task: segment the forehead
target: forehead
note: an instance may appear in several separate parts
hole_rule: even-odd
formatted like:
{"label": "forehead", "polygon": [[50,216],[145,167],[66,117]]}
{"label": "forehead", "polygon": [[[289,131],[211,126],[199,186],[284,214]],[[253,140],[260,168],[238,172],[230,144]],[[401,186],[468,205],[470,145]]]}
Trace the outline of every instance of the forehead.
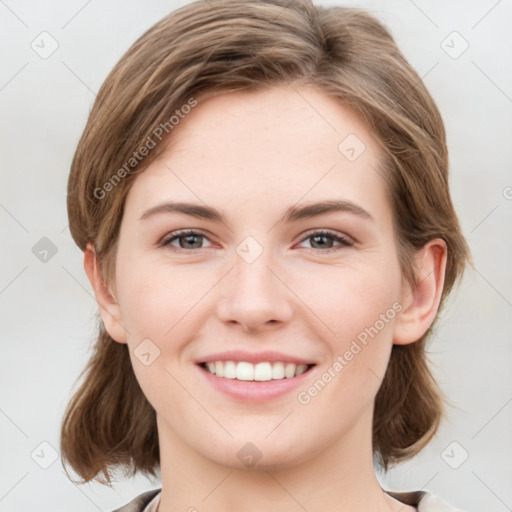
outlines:
{"label": "forehead", "polygon": [[174,127],[164,153],[135,179],[127,201],[138,210],[167,199],[194,200],[221,207],[226,203],[235,204],[234,195],[239,198],[239,208],[262,205],[262,201],[296,203],[303,198],[308,201],[348,196],[352,200],[364,203],[366,207],[384,200],[384,185],[379,170],[381,151],[361,118],[337,100],[311,87],[295,87],[285,85],[254,92],[235,92],[225,93],[202,100],[199,95],[197,106]]}

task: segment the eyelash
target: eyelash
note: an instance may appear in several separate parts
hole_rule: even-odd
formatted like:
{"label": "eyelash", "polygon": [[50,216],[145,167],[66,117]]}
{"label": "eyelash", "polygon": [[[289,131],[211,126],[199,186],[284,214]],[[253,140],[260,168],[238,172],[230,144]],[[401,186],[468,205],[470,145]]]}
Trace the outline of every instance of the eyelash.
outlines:
{"label": "eyelash", "polygon": [[[334,232],[326,230],[309,231],[299,242],[299,244],[311,238],[321,236],[328,237],[341,244],[340,246],[331,248],[325,250],[313,248],[308,248],[313,251],[323,253],[323,254],[335,252],[344,248],[353,246],[354,244],[351,240]],[[162,247],[168,247],[174,252],[183,252],[187,254],[199,251],[205,248],[191,249],[176,248],[170,245],[174,240],[193,235],[201,236],[207,239],[209,238],[202,232],[194,230],[185,230],[171,233],[161,241],[159,245]]]}

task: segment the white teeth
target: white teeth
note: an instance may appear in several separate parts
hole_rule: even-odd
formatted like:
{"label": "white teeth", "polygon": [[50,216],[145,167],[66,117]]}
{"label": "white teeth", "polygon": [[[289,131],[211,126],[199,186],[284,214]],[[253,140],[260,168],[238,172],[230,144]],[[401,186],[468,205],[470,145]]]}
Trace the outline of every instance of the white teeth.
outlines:
{"label": "white teeth", "polygon": [[267,381],[272,379],[272,368],[270,363],[263,362],[255,365],[254,370],[254,380],[261,381]]}
{"label": "white teeth", "polygon": [[[245,380],[247,381],[254,380],[254,367],[251,363],[245,362],[239,362],[236,367],[236,376],[237,380]],[[219,364],[217,361],[215,365]],[[224,363],[219,363],[222,364]]]}
{"label": "white teeth", "polygon": [[295,374],[296,376],[301,374],[305,372],[307,368],[307,365],[303,365],[305,364],[301,365],[298,365]]}
{"label": "white teeth", "polygon": [[237,377],[237,371],[236,364],[232,361],[228,361],[224,363],[223,376],[226,378],[232,379],[236,379]]}
{"label": "white teeth", "polygon": [[284,366],[284,364],[280,362],[276,362],[272,367],[272,379],[283,379],[285,375]]}
{"label": "white teeth", "polygon": [[288,363],[285,368],[284,371],[286,379],[287,378],[292,378],[295,374],[296,365],[292,363]]}
{"label": "white teeth", "polygon": [[234,379],[245,381],[260,381],[279,380],[300,375],[307,370],[308,365],[302,364],[298,365],[291,363],[275,362],[277,363],[263,362],[255,364],[243,361],[238,362],[232,361],[217,361],[205,363],[209,372],[219,377]]}

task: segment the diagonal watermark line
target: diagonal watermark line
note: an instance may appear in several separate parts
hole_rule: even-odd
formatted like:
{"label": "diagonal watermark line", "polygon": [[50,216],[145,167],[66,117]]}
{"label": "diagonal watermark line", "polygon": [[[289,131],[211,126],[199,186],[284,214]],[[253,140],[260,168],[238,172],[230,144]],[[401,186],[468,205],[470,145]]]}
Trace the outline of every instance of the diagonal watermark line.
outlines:
{"label": "diagonal watermark line", "polygon": [[29,265],[27,265],[8,283],[1,291],[0,289],[0,294],[2,294],[17,278],[27,269]]}
{"label": "diagonal watermark line", "polygon": [[[439,472],[437,472],[434,476],[429,479],[425,484],[421,486],[421,489],[425,489],[426,486],[433,480],[438,476]],[[398,511],[399,512],[403,510],[407,505],[408,504],[403,504]]]}
{"label": "diagonal watermark line", "polygon": [[265,437],[265,439],[269,437],[287,418],[295,411],[293,410],[292,410],[268,433]]}
{"label": "diagonal watermark line", "polygon": [[78,490],[101,512],[103,512],[101,508],[82,490],[79,486],[72,481],[69,480],[69,479],[66,474],[63,470],[60,471],[65,475],[66,475],[66,480],[70,481],[71,482],[77,490]]}
{"label": "diagonal watermark line", "polygon": [[[441,61],[438,61],[425,73],[421,76],[421,81],[423,81],[427,76],[440,62]],[[417,85],[419,82],[420,81],[416,81],[414,85]]]}
{"label": "diagonal watermark line", "polygon": [[[123,494],[120,493],[118,489],[116,489],[113,485],[112,490],[119,496],[120,500],[125,502],[129,501],[127,497]],[[147,475],[143,474],[142,476],[152,485],[154,484],[148,477]],[[66,473],[62,470],[60,471],[64,474]],[[65,479],[69,480],[68,478]]]}
{"label": "diagonal watermark line", "polygon": [[171,327],[168,330],[164,335],[165,336],[180,322],[181,322],[186,315],[188,315],[193,308],[197,306],[198,303],[202,301],[205,296],[209,293],[210,293],[213,288],[218,285],[221,280],[224,279],[227,274],[232,271],[234,267],[231,267],[214,285],[201,296],[195,304],[193,304],[191,308]]}
{"label": "diagonal watermark line", "polygon": [[474,475],[491,493],[510,511],[512,511],[512,508],[500,498],[496,492],[492,489],[489,486],[480,476],[476,474],[476,472],[472,470],[473,471],[471,471]]}
{"label": "diagonal watermark line", "polygon": [[11,8],[6,4],[4,0],[0,0],[0,3],[4,5],[26,28],[29,28],[29,26],[14,12],[12,8]]}
{"label": "diagonal watermark line", "polygon": [[498,205],[497,205],[473,228],[470,232],[471,233],[473,233],[488,217],[500,206]]}
{"label": "diagonal watermark line", "polygon": [[90,0],[89,0],[70,18],[61,28],[61,30],[65,28],[83,9],[92,1]]}
{"label": "diagonal watermark line", "polygon": [[12,215],[1,203],[0,206],[15,222],[27,233],[29,233],[29,232],[21,223],[17,218]]}
{"label": "diagonal watermark line", "polygon": [[336,333],[318,316],[299,296],[282,280],[270,267],[266,266],[281,282],[283,284],[306,306],[320,321],[333,335],[336,335]]}
{"label": "diagonal watermark line", "polygon": [[87,495],[81,488],[74,484],[77,489],[95,506],[100,512],[103,512],[103,510]]}
{"label": "diagonal watermark line", "polygon": [[15,427],[28,439],[30,439],[28,435],[9,417],[1,408],[0,411]]}
{"label": "diagonal watermark line", "polygon": [[9,79],[1,88],[0,86],[0,91],[1,91],[17,76],[29,63],[28,61]]}
{"label": "diagonal watermark line", "polygon": [[383,377],[381,377],[374,371],[370,368],[367,369],[380,381],[378,382],[382,382],[383,381]]}
{"label": "diagonal watermark line", "polygon": [[434,68],[436,68],[440,61],[437,61],[431,68],[422,75],[421,74],[419,78],[416,82],[415,80],[414,84],[408,89],[411,90],[417,86],[419,84],[431,73]]}
{"label": "diagonal watermark line", "polygon": [[438,30],[439,28],[439,26],[423,11],[413,0],[408,0],[426,17]]}
{"label": "diagonal watermark line", "polygon": [[62,269],[87,293],[96,303],[96,297],[76,278],[72,275],[70,271],[69,271],[62,265],[61,264]]}
{"label": "diagonal watermark line", "polygon": [[95,297],[79,280],[63,265],[61,265],[62,269],[79,285],[85,293],[95,301],[93,302],[97,302]]}
{"label": "diagonal watermark line", "polygon": [[265,472],[284,490],[295,502],[299,506],[305,511],[308,512],[306,508],[299,502],[297,500],[278,480],[268,471]]}
{"label": "diagonal watermark line", "polygon": [[473,61],[471,61],[474,66],[494,85],[511,103],[512,101],[512,99],[498,86],[494,80],[490,77]]}
{"label": "diagonal watermark line", "polygon": [[87,89],[93,93],[96,98],[97,94],[87,83],[86,83],[81,79],[79,75],[68,66],[65,62],[61,60],[62,64],[82,83]]}
{"label": "diagonal watermark line", "polygon": [[[80,287],[96,302],[96,304],[100,307],[102,307],[97,300],[94,294],[89,291],[79,280],[72,275],[70,271],[68,271],[62,264],[61,267]],[[110,317],[129,335],[130,335],[130,333],[120,322],[116,320],[112,314],[105,308],[103,308]]]}
{"label": "diagonal watermark line", "polygon": [[435,479],[439,474],[439,472],[437,472],[422,486],[420,487],[423,489]]}
{"label": "diagonal watermark line", "polygon": [[217,420],[199,400],[179,382],[176,378],[168,369],[164,367],[164,369],[187,394],[206,412],[232,439],[233,435]]}
{"label": "diagonal watermark line", "polygon": [[472,440],[478,436],[494,419],[498,416],[509,403],[512,402],[512,398],[511,398],[481,427],[472,437],[471,440]]}
{"label": "diagonal watermark line", "polygon": [[381,166],[377,167],[376,167],[371,163],[367,164],[370,166],[377,175],[378,176],[379,176],[384,182],[386,178],[386,174],[385,172],[382,168]]}
{"label": "diagonal watermark line", "polygon": [[485,19],[490,12],[500,3],[501,3],[502,0],[498,0],[486,13],[484,16],[479,19],[471,29],[472,30]]}
{"label": "diagonal watermark line", "polygon": [[234,472],[232,471],[230,471],[211,491],[200,501],[205,501],[223,482]]}
{"label": "diagonal watermark line", "polygon": [[484,280],[508,305],[512,307],[512,303],[498,290],[485,278],[485,276],[475,268],[475,270]]}
{"label": "diagonal watermark line", "polygon": [[19,480],[18,481],[9,491],[0,498],[0,501],[2,501],[17,485],[30,473],[28,472]]}

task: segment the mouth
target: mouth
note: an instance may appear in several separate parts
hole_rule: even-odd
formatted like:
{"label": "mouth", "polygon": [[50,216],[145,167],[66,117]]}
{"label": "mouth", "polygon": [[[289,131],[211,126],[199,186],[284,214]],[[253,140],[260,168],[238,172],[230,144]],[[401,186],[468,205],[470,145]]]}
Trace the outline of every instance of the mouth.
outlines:
{"label": "mouth", "polygon": [[261,362],[254,364],[247,361],[229,361],[212,361],[197,363],[201,368],[210,374],[220,378],[241,381],[251,381],[255,382],[276,381],[295,378],[310,371],[317,364],[297,364],[290,362],[281,361],[271,362]]}
{"label": "mouth", "polygon": [[279,399],[292,399],[292,392],[300,386],[304,386],[315,378],[316,368],[319,364],[317,359],[304,358],[292,353],[288,354],[271,350],[253,351],[236,349],[200,356],[194,363],[199,372],[201,381],[211,389],[230,399],[240,403],[248,403],[259,404]]}

